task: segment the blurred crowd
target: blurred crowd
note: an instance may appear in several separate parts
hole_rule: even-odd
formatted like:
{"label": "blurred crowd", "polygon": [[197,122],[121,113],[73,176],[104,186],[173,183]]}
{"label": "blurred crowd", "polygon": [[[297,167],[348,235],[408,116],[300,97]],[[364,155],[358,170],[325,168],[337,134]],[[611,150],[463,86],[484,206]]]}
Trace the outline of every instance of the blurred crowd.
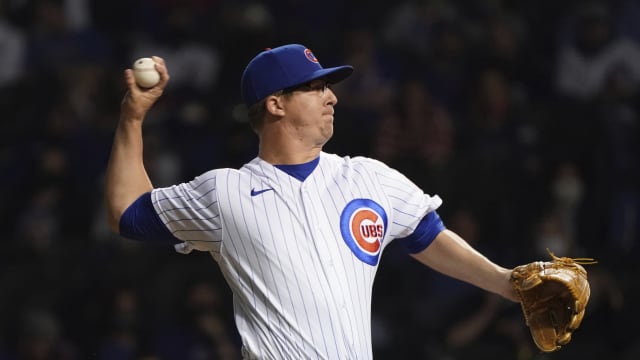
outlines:
{"label": "blurred crowd", "polygon": [[103,177],[124,91],[123,72],[138,57],[158,55],[165,59],[172,77],[164,95],[149,114],[145,124],[145,164],[156,187],[190,180],[210,168],[238,167],[255,156],[257,140],[247,125],[240,98],[239,80],[245,64],[263,48],[298,42],[311,48],[325,67],[349,63],[356,69],[352,77],[334,88],[340,101],[336,107],[335,134],[324,150],[344,155],[376,157],[406,174],[427,192],[445,199],[439,212],[446,224],[494,261],[508,267],[549,257],[548,250],[559,256],[596,258],[598,265],[587,265],[592,294],[582,326],[577,330],[571,343],[555,353],[543,354],[535,349],[518,306],[420,266],[392,243],[384,253],[374,289],[373,314],[374,355],[378,359],[640,359],[638,258],[640,225],[640,0],[581,1],[433,0],[366,1],[244,0],[1,0],[0,5],[0,215],[3,249],[0,253],[0,360],[238,359],[240,345],[233,321],[231,295],[211,257],[203,253],[180,255],[167,248],[123,239],[108,230],[103,200]]}

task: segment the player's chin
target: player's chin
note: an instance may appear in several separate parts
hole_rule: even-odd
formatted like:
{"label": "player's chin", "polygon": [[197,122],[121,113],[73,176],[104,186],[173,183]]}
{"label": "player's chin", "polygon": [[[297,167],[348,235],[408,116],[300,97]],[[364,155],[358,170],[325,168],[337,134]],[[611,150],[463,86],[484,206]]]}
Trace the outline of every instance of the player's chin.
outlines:
{"label": "player's chin", "polygon": [[323,126],[333,128],[334,119],[333,115],[325,115],[323,118]]}
{"label": "player's chin", "polygon": [[334,123],[334,119],[332,115],[326,117],[326,122],[325,127],[329,129],[333,134]]}
{"label": "player's chin", "polygon": [[323,127],[322,132],[322,136],[325,140],[325,142],[329,140],[333,135],[334,131],[333,123],[330,123]]}

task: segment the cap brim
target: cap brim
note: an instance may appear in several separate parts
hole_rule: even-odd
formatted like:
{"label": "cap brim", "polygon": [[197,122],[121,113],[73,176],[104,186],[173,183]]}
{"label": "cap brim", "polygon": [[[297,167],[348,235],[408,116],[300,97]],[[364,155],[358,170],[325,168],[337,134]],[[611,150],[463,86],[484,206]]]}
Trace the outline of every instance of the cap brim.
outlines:
{"label": "cap brim", "polygon": [[345,79],[350,76],[353,72],[353,67],[349,65],[345,65],[343,66],[320,69],[312,73],[308,76],[303,79],[292,86],[296,86],[317,79],[322,78],[326,78],[329,83],[334,84],[339,82]]}
{"label": "cap brim", "polygon": [[323,70],[328,70],[328,73],[324,75],[327,79],[327,81],[333,84],[337,83],[345,79],[350,76],[353,72],[353,67],[349,65],[345,65],[337,67],[325,69]]}

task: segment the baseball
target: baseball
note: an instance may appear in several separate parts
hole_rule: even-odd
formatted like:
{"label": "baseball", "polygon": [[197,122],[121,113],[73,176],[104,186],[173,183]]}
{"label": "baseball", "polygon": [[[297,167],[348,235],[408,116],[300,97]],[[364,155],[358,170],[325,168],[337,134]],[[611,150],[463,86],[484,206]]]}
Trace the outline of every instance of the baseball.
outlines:
{"label": "baseball", "polygon": [[148,57],[138,59],[134,62],[132,67],[134,76],[137,84],[141,87],[146,88],[150,88],[156,85],[160,80],[160,75],[155,68],[155,61]]}

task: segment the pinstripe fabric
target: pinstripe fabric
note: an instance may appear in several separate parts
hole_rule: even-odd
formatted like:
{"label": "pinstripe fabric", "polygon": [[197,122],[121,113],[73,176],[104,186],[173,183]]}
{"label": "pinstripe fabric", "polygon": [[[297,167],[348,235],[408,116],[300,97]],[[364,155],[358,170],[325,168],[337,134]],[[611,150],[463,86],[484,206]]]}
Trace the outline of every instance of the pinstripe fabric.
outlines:
{"label": "pinstripe fabric", "polygon": [[[319,165],[306,180],[301,182],[273,166],[257,158],[239,169],[220,169],[209,171],[190,182],[152,191],[154,207],[167,227],[190,248],[210,252],[220,268],[233,292],[236,324],[243,341],[243,356],[248,359],[371,359],[371,295],[380,252],[395,238],[411,234],[423,216],[441,205],[440,197],[427,195],[400,173],[375,160],[360,157],[352,158],[321,153]],[[368,256],[375,261],[367,264],[355,254],[362,251],[349,234],[350,229],[359,230],[354,222],[358,217],[367,218],[371,226],[362,228],[368,231],[382,228],[382,218],[386,220],[379,248]],[[372,210],[351,215],[345,210],[359,204],[357,198],[379,205]]]}

